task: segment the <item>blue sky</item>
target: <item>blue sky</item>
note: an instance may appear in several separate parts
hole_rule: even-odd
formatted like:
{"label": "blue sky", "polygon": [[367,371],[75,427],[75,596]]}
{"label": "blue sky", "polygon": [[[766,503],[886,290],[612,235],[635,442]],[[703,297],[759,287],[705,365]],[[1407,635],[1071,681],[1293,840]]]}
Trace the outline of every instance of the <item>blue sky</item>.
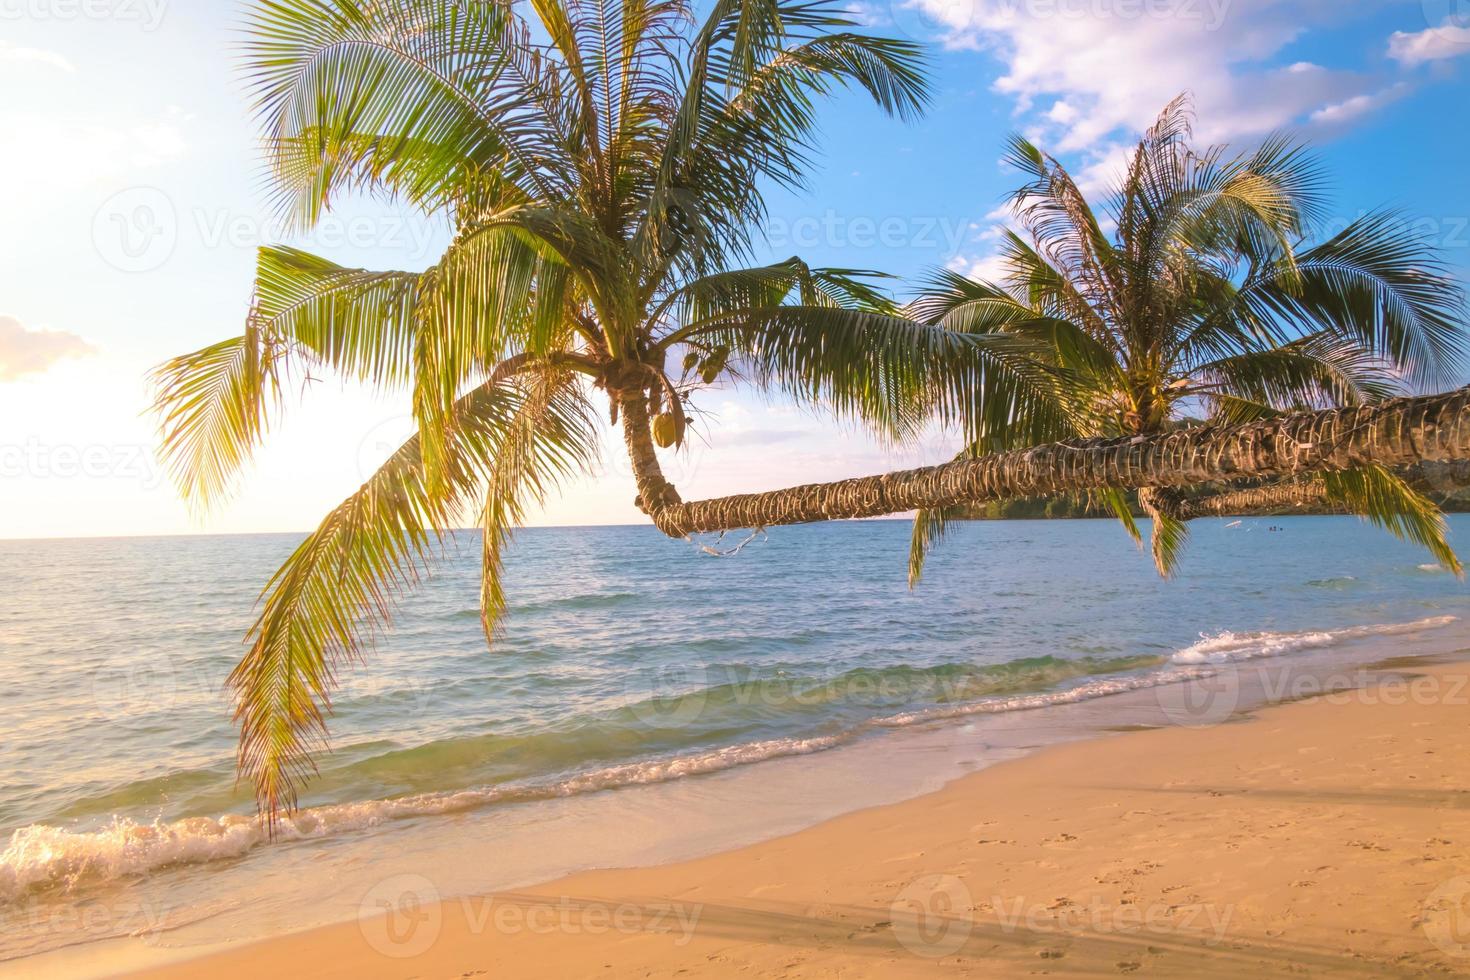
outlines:
{"label": "blue sky", "polygon": [[[229,504],[203,517],[185,510],[154,460],[145,371],[169,355],[237,334],[247,305],[255,245],[280,238],[264,205],[247,93],[233,59],[234,7],[178,0],[0,0],[0,264],[0,537],[309,529],[408,432],[405,404],[322,380],[294,407]],[[1197,98],[1200,140],[1246,145],[1277,128],[1291,128],[1316,144],[1332,178],[1337,223],[1384,204],[1410,212],[1462,276],[1470,278],[1470,185],[1463,178],[1470,133],[1464,122],[1470,54],[1470,15],[1453,0],[893,0],[855,0],[850,9],[876,30],[923,40],[931,52],[936,103],[923,121],[909,126],[886,119],[853,94],[837,99],[825,113],[822,163],[807,192],[772,194],[768,252],[826,264],[880,269],[911,280],[937,265],[984,273],[991,255],[997,207],[1015,179],[998,165],[1004,136],[1017,129],[1064,157],[1094,190],[1105,187],[1132,135],[1181,90]],[[739,392],[718,392],[700,402],[712,414],[705,440],[669,467],[687,497],[767,488],[942,460],[954,447],[942,433],[901,452],[885,451],[860,434]],[[385,206],[354,203],[299,244],[351,265],[421,268],[434,260],[445,236]],[[614,451],[601,478],[571,487],[535,523],[635,522],[632,482]]]}

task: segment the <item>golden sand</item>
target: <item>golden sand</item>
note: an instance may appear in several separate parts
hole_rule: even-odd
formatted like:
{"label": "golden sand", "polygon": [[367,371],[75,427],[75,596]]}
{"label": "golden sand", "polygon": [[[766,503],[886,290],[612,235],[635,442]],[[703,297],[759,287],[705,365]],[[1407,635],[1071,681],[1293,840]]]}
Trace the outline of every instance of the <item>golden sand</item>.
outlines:
{"label": "golden sand", "polygon": [[845,816],[782,839],[671,866],[581,874],[512,894],[415,906],[413,878],[386,881],[380,891],[388,914],[231,949],[153,972],[158,977],[790,977],[1025,976],[1470,975],[1470,665],[1419,667],[1378,687],[1264,709],[1252,717],[1208,728],[1166,728],[1061,746],[963,778],[933,795]]}

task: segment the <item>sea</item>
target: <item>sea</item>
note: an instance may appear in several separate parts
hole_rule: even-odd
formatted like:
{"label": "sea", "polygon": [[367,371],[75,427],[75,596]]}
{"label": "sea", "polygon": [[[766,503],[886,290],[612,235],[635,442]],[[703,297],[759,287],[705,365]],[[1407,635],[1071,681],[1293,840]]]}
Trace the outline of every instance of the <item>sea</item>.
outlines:
{"label": "sea", "polygon": [[[1063,741],[1161,725],[1227,724],[1260,703],[1370,682],[1362,666],[1409,653],[1470,653],[1470,590],[1421,550],[1351,517],[1197,521],[1179,573],[1165,581],[1117,523],[1102,521],[979,522],[957,525],[912,591],[905,580],[910,524],[875,520],[770,530],[738,550],[667,539],[648,527],[537,528],[519,532],[506,559],[511,612],[497,643],[487,647],[478,618],[479,533],[449,535],[431,573],[400,600],[392,626],[358,664],[343,665],[330,719],[331,748],[272,839],[235,767],[237,737],[225,678],[242,653],[263,585],[302,536],[271,535],[0,541],[0,970],[97,973],[97,950],[141,947],[162,958],[354,917],[385,878],[412,873],[443,897],[525,885],[577,870],[679,859],[792,831],[847,811],[921,794],[972,771]],[[1470,516],[1452,516],[1452,541],[1470,542]]]}

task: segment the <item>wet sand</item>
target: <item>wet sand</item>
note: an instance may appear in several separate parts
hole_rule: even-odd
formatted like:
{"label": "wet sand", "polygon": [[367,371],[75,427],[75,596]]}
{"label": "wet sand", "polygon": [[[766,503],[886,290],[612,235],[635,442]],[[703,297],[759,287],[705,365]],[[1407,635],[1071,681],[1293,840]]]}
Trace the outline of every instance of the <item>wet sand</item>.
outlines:
{"label": "wet sand", "polygon": [[584,873],[513,893],[438,902],[429,878],[395,874],[364,895],[359,920],[220,951],[146,973],[156,977],[583,977],[767,976],[780,977],[1011,976],[1470,975],[1470,664],[1386,663],[1383,683],[1271,707],[1199,727],[1169,726],[1059,746],[961,778],[937,793],[840,817],[798,833],[713,856],[659,867]]}

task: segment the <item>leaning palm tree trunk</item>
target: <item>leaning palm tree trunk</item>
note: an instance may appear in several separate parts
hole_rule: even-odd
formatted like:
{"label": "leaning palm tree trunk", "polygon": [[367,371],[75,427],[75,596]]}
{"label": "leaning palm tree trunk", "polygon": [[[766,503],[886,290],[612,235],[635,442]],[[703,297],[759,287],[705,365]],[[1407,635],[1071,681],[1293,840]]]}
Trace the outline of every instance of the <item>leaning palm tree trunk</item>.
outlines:
{"label": "leaning palm tree trunk", "polygon": [[[1247,516],[1276,513],[1302,508],[1347,510],[1341,502],[1332,499],[1326,480],[1318,476],[1266,486],[1230,490],[1179,502],[1178,515],[1186,520],[1204,517]],[[1444,496],[1470,486],[1470,459],[1450,462],[1423,462],[1406,467],[1398,473],[1412,489],[1422,493]]]}
{"label": "leaning palm tree trunk", "polygon": [[1030,496],[1044,496],[1115,488],[1178,487],[1253,479],[1282,479],[1375,465],[1396,468],[1427,461],[1470,459],[1470,387],[1444,394],[1387,401],[1368,406],[1293,414],[1235,427],[1201,426],[1154,436],[1058,443],[888,474],[684,503],[660,475],[651,451],[640,452],[647,428],[642,418],[624,417],[640,491],[639,503],[660,529],[670,536],[868,517]]}

